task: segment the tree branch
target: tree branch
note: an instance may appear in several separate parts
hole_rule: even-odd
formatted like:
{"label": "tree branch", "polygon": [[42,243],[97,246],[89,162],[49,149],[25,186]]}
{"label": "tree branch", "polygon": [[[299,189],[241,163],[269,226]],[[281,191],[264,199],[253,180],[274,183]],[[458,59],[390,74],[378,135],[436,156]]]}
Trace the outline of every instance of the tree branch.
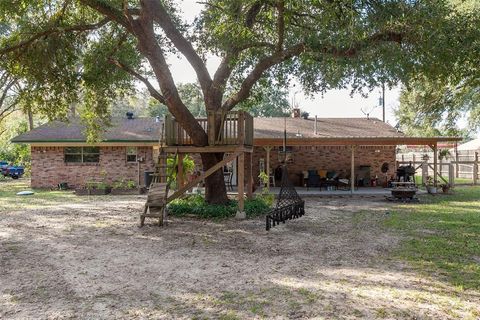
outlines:
{"label": "tree branch", "polygon": [[145,84],[150,94],[161,103],[166,105],[166,101],[164,97],[157,91],[149,81],[149,80],[125,64],[115,59],[109,57],[108,61],[113,64],[117,67],[123,70],[139,80]]}
{"label": "tree branch", "polygon": [[103,26],[111,20],[108,18],[106,18],[94,24],[82,24],[64,28],[57,27],[42,31],[34,35],[30,38],[13,45],[2,48],[0,48],[0,54],[3,54],[18,50],[30,45],[35,42],[35,41],[44,37],[47,37],[52,34],[64,32],[83,32],[97,29]]}
{"label": "tree branch", "polygon": [[122,11],[116,8],[104,1],[98,0],[80,0],[80,2],[98,12],[102,14],[111,20],[116,22],[125,27],[127,31],[132,32],[132,27],[129,22],[124,15]]}
{"label": "tree branch", "polygon": [[277,26],[278,40],[276,48],[276,51],[280,51],[283,49],[284,35],[285,30],[284,11],[284,2],[283,0],[279,0],[277,4],[278,15],[277,20]]}
{"label": "tree branch", "polygon": [[253,86],[260,78],[266,70],[275,65],[287,60],[304,52],[333,55],[331,56],[338,57],[350,58],[358,55],[360,51],[372,45],[383,42],[389,42],[402,43],[404,36],[402,33],[386,31],[388,32],[377,33],[365,39],[354,44],[347,48],[340,48],[333,46],[324,46],[317,49],[308,47],[303,43],[301,43],[273,54],[260,60],[249,74],[244,80],[241,85],[239,91],[226,100],[222,105],[222,109],[228,111],[235,107],[238,103],[246,99],[250,95],[250,91]]}
{"label": "tree branch", "polygon": [[165,33],[175,46],[187,59],[195,71],[203,92],[206,95],[210,86],[211,86],[212,80],[204,62],[197,53],[190,42],[183,36],[181,32],[177,29],[165,8],[159,0],[143,0],[144,9],[150,13],[156,23],[158,23]]}
{"label": "tree branch", "polygon": [[0,116],[0,121],[4,119],[6,117],[12,113],[16,110],[15,108],[17,105],[19,101],[17,100],[16,100],[6,108],[2,110],[1,109]]}
{"label": "tree branch", "polygon": [[260,78],[265,71],[271,67],[282,62],[300,54],[305,50],[305,43],[301,43],[294,46],[273,54],[265,58],[261,59],[242,83],[239,91],[229,98],[223,103],[222,107],[225,111],[229,111],[234,107],[240,102],[246,99],[250,95],[250,91],[253,86]]}
{"label": "tree branch", "polygon": [[259,42],[257,43],[251,43],[239,46],[234,46],[226,53],[218,67],[215,73],[211,89],[214,95],[216,95],[215,99],[221,101],[224,89],[229,78],[235,67],[233,60],[237,59],[241,52],[247,49],[258,47],[268,47],[275,51],[276,45],[266,42]]}
{"label": "tree branch", "polygon": [[208,138],[206,132],[184,104],[180,97],[167,63],[162,49],[158,44],[154,30],[152,12],[142,6],[142,13],[139,19],[133,20],[132,28],[138,40],[138,47],[140,51],[149,62],[155,75],[168,109],[192,139],[195,145],[200,146],[204,146],[208,145]]}
{"label": "tree branch", "polygon": [[12,86],[16,83],[16,80],[13,80],[8,83],[7,83],[3,89],[2,95],[0,97],[0,109],[5,101],[6,97],[7,99],[8,92]]}
{"label": "tree branch", "polygon": [[256,19],[257,16],[261,10],[263,5],[262,1],[255,1],[245,15],[245,26],[250,29],[254,26]]}

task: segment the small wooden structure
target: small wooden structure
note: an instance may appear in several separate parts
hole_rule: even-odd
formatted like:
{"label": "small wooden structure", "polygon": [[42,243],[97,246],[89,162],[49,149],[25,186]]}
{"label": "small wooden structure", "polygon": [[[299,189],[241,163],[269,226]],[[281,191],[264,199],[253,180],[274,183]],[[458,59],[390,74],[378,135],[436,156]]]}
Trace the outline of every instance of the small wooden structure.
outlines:
{"label": "small wooden structure", "polygon": [[[158,181],[152,183],[144,211],[140,217],[140,224],[143,225],[145,217],[158,218],[161,226],[166,217],[166,207],[168,203],[177,198],[218,170],[222,169],[226,164],[236,159],[238,164],[238,207],[237,218],[245,218],[244,205],[245,191],[249,199],[253,194],[252,160],[253,142],[253,119],[251,115],[242,111],[233,111],[225,113],[208,112],[208,117],[197,119],[208,135],[209,145],[202,147],[195,146],[191,138],[176,120],[175,118],[169,115],[165,117],[165,139],[161,139],[159,159],[154,177],[159,177]],[[191,153],[225,153],[224,159],[207,170],[191,181],[185,184],[182,167],[184,155]],[[169,196],[169,186],[166,182],[167,173],[166,158],[169,153],[178,155],[177,182],[177,190]],[[219,127],[214,124],[217,117],[221,117],[221,123]]]}

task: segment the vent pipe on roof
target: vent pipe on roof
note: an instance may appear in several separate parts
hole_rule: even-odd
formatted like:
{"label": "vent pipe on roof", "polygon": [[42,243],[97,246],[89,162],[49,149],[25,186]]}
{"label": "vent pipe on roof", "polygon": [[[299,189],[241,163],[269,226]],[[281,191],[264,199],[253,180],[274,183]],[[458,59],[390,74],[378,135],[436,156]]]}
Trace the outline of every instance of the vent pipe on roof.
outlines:
{"label": "vent pipe on roof", "polygon": [[133,119],[134,114],[132,113],[134,112],[126,112],[126,115],[127,119],[131,119],[129,120]]}
{"label": "vent pipe on roof", "polygon": [[317,135],[318,131],[317,130],[317,115],[315,115],[314,126],[314,135]]}

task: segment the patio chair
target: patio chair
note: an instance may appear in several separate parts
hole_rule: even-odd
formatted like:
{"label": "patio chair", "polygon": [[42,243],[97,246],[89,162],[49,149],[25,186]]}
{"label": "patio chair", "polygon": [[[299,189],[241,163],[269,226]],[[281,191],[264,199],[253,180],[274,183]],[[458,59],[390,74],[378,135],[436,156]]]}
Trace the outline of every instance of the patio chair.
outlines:
{"label": "patio chair", "polygon": [[325,177],[326,178],[321,178],[320,183],[320,190],[323,188],[325,188],[325,190],[328,190],[332,188],[335,190],[339,189],[338,188],[338,181],[339,173],[338,173],[335,171],[327,171]]}
{"label": "patio chair", "polygon": [[311,187],[320,187],[320,177],[315,169],[311,169],[309,170],[308,170],[307,189]]}
{"label": "patio chair", "polygon": [[[351,180],[349,175],[348,175],[344,178],[337,178],[336,182],[337,184],[337,188],[338,190],[349,191],[351,188]],[[354,186],[354,190],[358,189],[358,173],[355,177]]]}

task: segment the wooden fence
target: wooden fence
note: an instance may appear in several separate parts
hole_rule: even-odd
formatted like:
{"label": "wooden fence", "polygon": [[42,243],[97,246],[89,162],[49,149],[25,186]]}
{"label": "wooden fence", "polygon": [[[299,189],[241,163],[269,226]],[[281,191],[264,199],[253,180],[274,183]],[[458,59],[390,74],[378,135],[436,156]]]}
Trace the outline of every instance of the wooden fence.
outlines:
{"label": "wooden fence", "polygon": [[[477,185],[480,179],[479,174],[479,166],[478,155],[476,160],[466,161],[437,161],[437,176],[440,183],[447,183],[453,186],[456,184],[470,184]],[[397,161],[398,166],[410,164],[415,167],[417,174],[420,170],[422,178],[422,184],[425,184],[428,176],[434,176],[435,164],[434,162],[422,161],[417,161],[414,159],[407,161]],[[467,166],[471,168],[471,170],[468,175],[464,171],[464,177],[460,177],[457,168],[462,166]],[[460,182],[459,178],[470,179],[471,182]]]}

